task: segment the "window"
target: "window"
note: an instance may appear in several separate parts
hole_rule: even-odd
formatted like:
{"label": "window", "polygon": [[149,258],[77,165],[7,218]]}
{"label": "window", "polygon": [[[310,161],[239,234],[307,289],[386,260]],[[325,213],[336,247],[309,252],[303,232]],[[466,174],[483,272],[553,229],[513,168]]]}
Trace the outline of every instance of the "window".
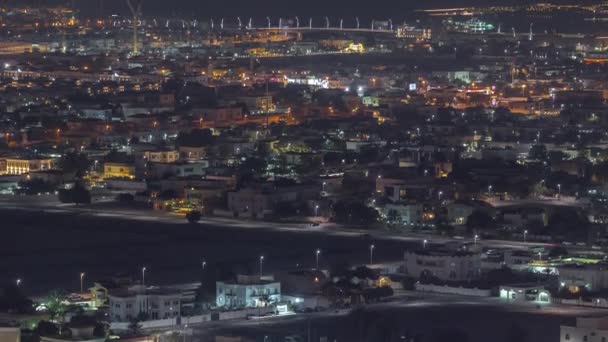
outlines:
{"label": "window", "polygon": [[126,303],[126,307],[127,309],[132,308],[132,304],[128,303],[127,305]]}
{"label": "window", "polygon": [[565,334],[565,340],[568,340],[566,341],[570,340],[570,335],[569,334]]}

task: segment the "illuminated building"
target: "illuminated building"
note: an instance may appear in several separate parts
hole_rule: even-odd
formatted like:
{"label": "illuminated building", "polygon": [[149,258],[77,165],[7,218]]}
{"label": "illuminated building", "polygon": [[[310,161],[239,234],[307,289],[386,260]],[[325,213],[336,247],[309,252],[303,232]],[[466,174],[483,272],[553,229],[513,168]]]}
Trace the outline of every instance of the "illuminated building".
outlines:
{"label": "illuminated building", "polygon": [[133,165],[122,163],[104,163],[104,178],[124,178],[135,179],[135,168]]}
{"label": "illuminated building", "polygon": [[608,289],[608,269],[605,264],[596,264],[592,265],[566,265],[559,268],[559,280],[560,288],[567,288],[570,292],[575,293],[583,289],[587,291],[598,291]]}
{"label": "illuminated building", "polygon": [[423,206],[420,204],[409,204],[405,205],[397,204],[387,204],[384,209],[384,212],[387,217],[397,221],[395,222],[390,222],[404,225],[421,225],[423,222]]}
{"label": "illuminated building", "polygon": [[260,276],[247,276],[239,275],[236,282],[224,282],[220,281],[216,282],[216,306],[224,308],[259,307],[265,307],[269,305],[269,302],[279,302],[281,299],[281,283],[271,280],[260,279]]}
{"label": "illuminated building", "polygon": [[179,151],[144,151],[144,157],[148,162],[161,163],[173,163],[179,160]]}
{"label": "illuminated building", "polygon": [[8,158],[5,159],[6,167],[4,171],[0,169],[0,174],[15,175],[19,175],[37,171],[43,171],[52,169],[53,163],[51,159],[18,159]]}
{"label": "illuminated building", "polygon": [[180,315],[182,294],[179,290],[155,287],[144,289],[139,286],[134,286],[128,289],[123,289],[111,290],[108,295],[111,321],[116,322],[129,322],[142,313],[145,313],[151,319],[166,319],[176,317]]}
{"label": "illuminated building", "polygon": [[412,26],[404,25],[399,27],[398,26],[396,34],[397,38],[407,39],[424,40],[430,40],[432,37],[432,29],[418,28]]}
{"label": "illuminated building", "polygon": [[0,55],[13,54],[31,53],[36,52],[48,52],[48,46],[44,44],[40,44],[24,42],[6,41],[4,42],[0,42]]}
{"label": "illuminated building", "polygon": [[404,254],[405,266],[405,273],[416,278],[433,277],[446,281],[462,281],[475,279],[480,275],[481,261],[480,254],[476,253],[445,250],[430,250],[425,249],[416,251],[409,251]]}
{"label": "illuminated building", "polygon": [[456,21],[452,19],[448,19],[443,22],[446,27],[449,31],[464,33],[483,34],[494,30],[495,29],[494,25],[480,20],[477,18],[472,18],[466,21]]}

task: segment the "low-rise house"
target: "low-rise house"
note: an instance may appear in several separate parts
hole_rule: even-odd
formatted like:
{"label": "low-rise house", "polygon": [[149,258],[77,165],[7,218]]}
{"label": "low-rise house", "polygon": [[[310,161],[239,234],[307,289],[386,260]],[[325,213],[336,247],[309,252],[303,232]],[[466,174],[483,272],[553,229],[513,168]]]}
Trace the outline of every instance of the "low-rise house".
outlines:
{"label": "low-rise house", "polygon": [[560,326],[560,342],[606,342],[608,339],[608,317],[581,317],[576,319],[576,323],[574,326],[566,325]]}
{"label": "low-rise house", "polygon": [[418,278],[436,278],[443,281],[463,281],[476,279],[480,276],[481,262],[480,254],[471,252],[446,250],[442,249],[441,250],[423,249],[424,250],[409,251],[405,252],[404,256],[405,266],[404,270],[406,274]]}
{"label": "low-rise house", "polygon": [[424,212],[422,204],[387,204],[384,208],[384,214],[389,222],[395,224],[416,226],[424,224],[423,216]]}
{"label": "low-rise house", "polygon": [[261,307],[265,307],[272,303],[276,303],[281,301],[281,283],[277,281],[271,280],[254,276],[246,276],[238,275],[236,281],[232,282],[226,282],[220,281],[216,282],[216,306],[224,308]]}
{"label": "low-rise house", "polygon": [[550,292],[543,287],[536,284],[516,284],[512,285],[506,285],[500,286],[499,297],[504,300],[511,302],[532,302],[540,304],[549,304],[551,301],[551,296]]}
{"label": "low-rise house", "polygon": [[112,290],[108,293],[109,303],[110,319],[115,322],[121,322],[130,321],[142,315],[153,320],[170,318],[179,316],[181,309],[181,291],[170,288],[150,287],[143,288],[138,285],[127,288]]}
{"label": "low-rise house", "polygon": [[11,158],[4,158],[4,162],[0,165],[4,167],[4,169],[0,169],[0,174],[13,175],[20,175],[38,171],[45,171],[53,169],[53,163],[52,159],[33,159]]}
{"label": "low-rise house", "polygon": [[136,170],[135,171],[135,166],[127,163],[107,162],[104,165],[104,178],[123,178],[134,179]]}
{"label": "low-rise house", "polygon": [[320,190],[316,184],[310,185],[299,185],[276,187],[272,184],[269,183],[241,189],[236,191],[228,192],[228,208],[236,216],[248,216],[258,218],[273,214],[275,206],[279,203],[288,203],[303,202],[309,200],[317,199]]}
{"label": "low-rise house", "polygon": [[566,287],[572,292],[577,292],[582,289],[593,292],[608,289],[608,265],[604,263],[598,263],[600,264],[588,265],[566,265],[558,268],[559,276],[559,283],[561,288]]}
{"label": "low-rise house", "polygon": [[202,160],[198,161],[186,162],[160,163],[154,162],[147,163],[147,176],[151,178],[166,178],[174,176],[179,177],[203,176],[209,165],[208,161]]}

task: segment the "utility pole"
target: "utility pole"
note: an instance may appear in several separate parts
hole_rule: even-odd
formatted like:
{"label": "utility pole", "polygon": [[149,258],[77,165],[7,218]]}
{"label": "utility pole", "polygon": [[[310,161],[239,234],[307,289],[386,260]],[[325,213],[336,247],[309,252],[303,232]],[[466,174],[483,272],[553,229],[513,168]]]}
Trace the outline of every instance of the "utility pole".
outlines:
{"label": "utility pole", "polygon": [[142,8],[144,0],[126,0],[128,6],[132,14],[133,18],[133,46],[132,52],[135,56],[139,53],[138,40],[138,22],[140,18]]}

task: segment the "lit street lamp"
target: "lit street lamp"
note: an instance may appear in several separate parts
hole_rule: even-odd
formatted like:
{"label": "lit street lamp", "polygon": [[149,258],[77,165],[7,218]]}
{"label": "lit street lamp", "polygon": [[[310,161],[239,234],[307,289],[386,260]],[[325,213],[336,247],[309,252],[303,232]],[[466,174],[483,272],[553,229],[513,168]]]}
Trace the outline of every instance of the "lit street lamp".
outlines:
{"label": "lit street lamp", "polygon": [[528,230],[524,230],[523,234],[524,242],[526,242],[527,238]]}
{"label": "lit street lamp", "polygon": [[318,271],[319,267],[319,257],[321,252],[320,249],[317,249],[315,253],[316,261],[316,268]]}
{"label": "lit street lamp", "polygon": [[375,248],[375,245],[371,244],[369,248],[370,256],[370,265],[373,264],[373,252]]}
{"label": "lit street lamp", "polygon": [[263,267],[264,257],[262,254],[259,259],[260,265],[260,279],[262,278],[263,274]]}
{"label": "lit street lamp", "polygon": [[557,184],[558,190],[558,199],[561,199],[561,184]]}
{"label": "lit street lamp", "polygon": [[489,185],[488,188],[488,192],[489,196],[492,196],[492,189],[493,189],[492,185]]}
{"label": "lit street lamp", "polygon": [[539,260],[540,261],[542,261],[542,252],[538,252]]}
{"label": "lit street lamp", "polygon": [[475,234],[477,235],[474,235],[474,243],[475,247],[477,244],[478,239],[479,241],[479,235]]}
{"label": "lit street lamp", "polygon": [[85,274],[86,273],[82,272],[80,274],[80,293],[83,293],[83,281]]}
{"label": "lit street lamp", "polygon": [[319,204],[315,205],[315,216],[319,216],[319,205],[317,205]]}
{"label": "lit street lamp", "polygon": [[20,287],[20,285],[22,281],[23,280],[19,278],[17,279],[16,280],[16,286],[19,287]]}
{"label": "lit street lamp", "polygon": [[424,241],[423,239],[423,249],[426,249],[426,246],[428,242],[429,241],[425,239]]}
{"label": "lit street lamp", "polygon": [[142,272],[142,286],[145,290],[145,277],[146,267],[142,267],[141,274]]}
{"label": "lit street lamp", "polygon": [[443,194],[443,193],[444,192],[440,191],[438,193],[438,199],[440,202]]}

